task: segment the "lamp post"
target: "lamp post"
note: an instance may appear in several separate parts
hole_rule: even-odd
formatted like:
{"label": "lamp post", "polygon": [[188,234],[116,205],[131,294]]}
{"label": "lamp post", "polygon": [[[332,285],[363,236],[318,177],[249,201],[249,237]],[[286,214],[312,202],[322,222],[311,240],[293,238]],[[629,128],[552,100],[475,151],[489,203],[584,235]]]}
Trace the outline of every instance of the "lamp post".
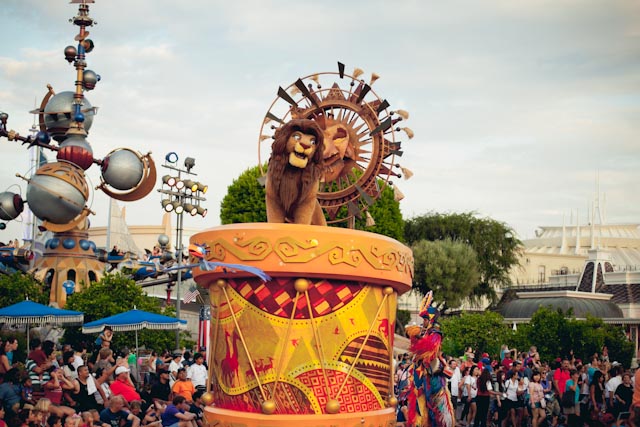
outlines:
{"label": "lamp post", "polygon": [[[181,308],[180,291],[182,277],[183,247],[182,241],[183,235],[183,221],[185,212],[193,216],[197,215],[206,216],[207,210],[199,204],[207,199],[201,196],[208,190],[208,186],[190,179],[197,175],[191,171],[195,164],[195,158],[187,157],[184,162],[184,169],[177,166],[178,156],[174,151],[165,155],[165,163],[161,166],[169,170],[169,174],[162,176],[162,186],[158,191],[162,196],[161,205],[166,212],[173,212],[177,214],[176,241],[177,261],[178,265],[176,285],[176,318],[181,319],[180,306]],[[180,348],[179,337],[179,331],[176,330],[176,348]],[[187,179],[183,179],[184,174]]]}

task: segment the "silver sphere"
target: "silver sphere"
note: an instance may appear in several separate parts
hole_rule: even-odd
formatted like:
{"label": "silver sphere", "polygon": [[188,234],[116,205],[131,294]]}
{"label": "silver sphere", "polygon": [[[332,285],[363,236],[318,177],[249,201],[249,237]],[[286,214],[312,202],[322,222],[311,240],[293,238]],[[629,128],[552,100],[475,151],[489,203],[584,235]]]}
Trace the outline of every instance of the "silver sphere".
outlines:
{"label": "silver sphere", "polygon": [[22,198],[17,194],[10,192],[2,192],[0,195],[0,219],[7,221],[15,219],[22,212],[24,208],[24,204]]}
{"label": "silver sphere", "polygon": [[[73,183],[82,180],[85,186],[84,175],[81,170],[77,169],[72,176],[65,174],[56,175],[40,173],[47,165],[39,169],[36,173],[29,181],[27,188],[27,199],[30,208],[33,212],[35,216],[42,220],[47,220],[55,224],[67,224],[79,215],[82,211],[87,200],[86,195]],[[49,169],[53,169],[58,163],[48,164]],[[70,165],[62,165],[61,170],[68,170]]]}
{"label": "silver sphere", "polygon": [[98,77],[96,73],[92,70],[85,70],[83,73],[83,87],[87,90],[92,90],[96,87],[95,86],[98,81]]}
{"label": "silver sphere", "polygon": [[157,240],[161,247],[164,247],[168,245],[170,240],[168,236],[165,234],[159,234]]}
{"label": "silver sphere", "polygon": [[102,177],[107,184],[119,190],[130,190],[138,186],[143,176],[144,166],[142,159],[135,153],[128,149],[117,149],[109,154],[103,161],[102,172]]}
{"label": "silver sphere", "polygon": [[[44,112],[44,120],[47,131],[56,141],[61,142],[66,138],[65,134],[73,122],[73,106],[74,92],[66,91],[54,95],[49,101],[45,107]],[[89,101],[85,96],[81,110],[85,117],[84,124],[84,128],[87,132],[91,127],[94,115],[94,111]]]}

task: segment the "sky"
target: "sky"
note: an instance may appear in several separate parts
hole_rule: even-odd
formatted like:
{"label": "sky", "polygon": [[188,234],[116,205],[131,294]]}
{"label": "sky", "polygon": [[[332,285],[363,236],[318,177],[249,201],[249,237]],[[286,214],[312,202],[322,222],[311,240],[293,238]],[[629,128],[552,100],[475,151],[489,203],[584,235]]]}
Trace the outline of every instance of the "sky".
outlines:
{"label": "sky", "polygon": [[[89,30],[96,47],[87,57],[88,66],[103,78],[86,97],[99,109],[88,138],[98,159],[118,147],[128,147],[145,153],[151,151],[159,165],[167,152],[195,158],[197,179],[208,184],[207,218],[187,217],[184,226],[204,229],[219,225],[219,207],[229,185],[245,170],[258,164],[258,139],[263,118],[281,86],[285,87],[304,75],[336,70],[340,60],[349,73],[356,67],[381,76],[372,88],[393,106],[411,113],[406,125],[416,133],[412,140],[404,142],[400,164],[415,173],[410,180],[394,180],[405,196],[400,205],[405,219],[433,212],[472,212],[507,223],[523,239],[532,238],[537,226],[587,222],[588,209],[599,187],[606,223],[640,223],[640,3],[634,0],[440,1],[431,0],[365,1],[236,1],[96,0],[89,13],[98,23]],[[74,89],[75,71],[64,59],[63,51],[78,31],[68,20],[76,14],[77,6],[61,0],[3,0],[0,10],[0,110],[10,114],[8,127],[26,136],[34,118],[28,112],[43,98],[48,83],[58,92]],[[5,139],[0,141],[0,191],[26,192],[26,186],[14,173],[30,174],[27,150]],[[161,223],[160,195],[155,191],[142,200],[126,204],[128,223],[137,225]],[[93,226],[106,226],[108,196],[94,191],[90,204],[97,215],[90,217]],[[5,239],[22,236],[20,221],[12,221],[1,235]],[[99,184],[99,169],[95,165],[87,172],[93,188]]]}

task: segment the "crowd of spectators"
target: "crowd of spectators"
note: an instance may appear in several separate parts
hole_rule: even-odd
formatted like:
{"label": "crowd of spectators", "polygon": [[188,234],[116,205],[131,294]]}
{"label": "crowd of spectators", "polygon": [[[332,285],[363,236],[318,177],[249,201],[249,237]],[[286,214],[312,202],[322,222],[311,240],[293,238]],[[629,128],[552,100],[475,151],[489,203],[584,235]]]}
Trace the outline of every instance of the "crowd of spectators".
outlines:
{"label": "crowd of spectators", "polygon": [[[452,374],[448,381],[448,385],[456,415],[456,427],[561,427],[588,427],[640,426],[640,370],[624,366],[616,361],[610,361],[606,347],[598,354],[593,355],[584,363],[572,354],[549,362],[541,361],[535,346],[522,353],[503,345],[500,354],[493,357],[486,353],[477,356],[472,348],[467,348],[462,357],[447,357],[448,368]],[[413,392],[410,385],[412,376],[416,375],[410,353],[405,353],[398,358],[395,369],[395,388],[399,402],[397,414],[398,426],[404,426],[407,418],[407,394]]]}
{"label": "crowd of spectators", "polygon": [[18,347],[18,341],[12,337],[0,343],[0,427],[138,427],[142,426],[163,427],[203,427],[203,405],[202,396],[206,388],[207,374],[205,349],[195,353],[183,350],[165,351],[159,356],[154,350],[145,361],[144,369],[140,369],[136,356],[126,348],[116,352],[111,347],[112,331],[105,331],[98,340],[100,347],[89,355],[81,345],[67,345],[57,346],[51,341],[42,342],[39,338],[32,339],[26,360],[15,360],[14,355]]}

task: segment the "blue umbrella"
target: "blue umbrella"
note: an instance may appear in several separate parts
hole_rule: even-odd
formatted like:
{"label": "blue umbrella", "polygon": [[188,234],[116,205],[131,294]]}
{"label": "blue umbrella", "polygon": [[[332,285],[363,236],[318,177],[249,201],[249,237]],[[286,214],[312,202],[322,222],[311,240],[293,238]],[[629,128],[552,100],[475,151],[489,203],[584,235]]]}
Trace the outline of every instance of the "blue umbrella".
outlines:
{"label": "blue umbrella", "polygon": [[56,325],[69,324],[79,324],[83,322],[85,315],[81,312],[60,309],[53,307],[43,305],[32,301],[27,300],[22,302],[0,309],[0,323],[9,324],[23,324],[27,325],[27,343],[29,340],[29,324],[52,324]]}
{"label": "blue umbrella", "polygon": [[138,340],[137,331],[142,329],[171,330],[185,329],[188,321],[167,316],[135,309],[129,311],[93,321],[83,325],[82,333],[94,333],[103,331],[106,326],[110,326],[113,331],[136,331],[136,352],[138,347]]}

